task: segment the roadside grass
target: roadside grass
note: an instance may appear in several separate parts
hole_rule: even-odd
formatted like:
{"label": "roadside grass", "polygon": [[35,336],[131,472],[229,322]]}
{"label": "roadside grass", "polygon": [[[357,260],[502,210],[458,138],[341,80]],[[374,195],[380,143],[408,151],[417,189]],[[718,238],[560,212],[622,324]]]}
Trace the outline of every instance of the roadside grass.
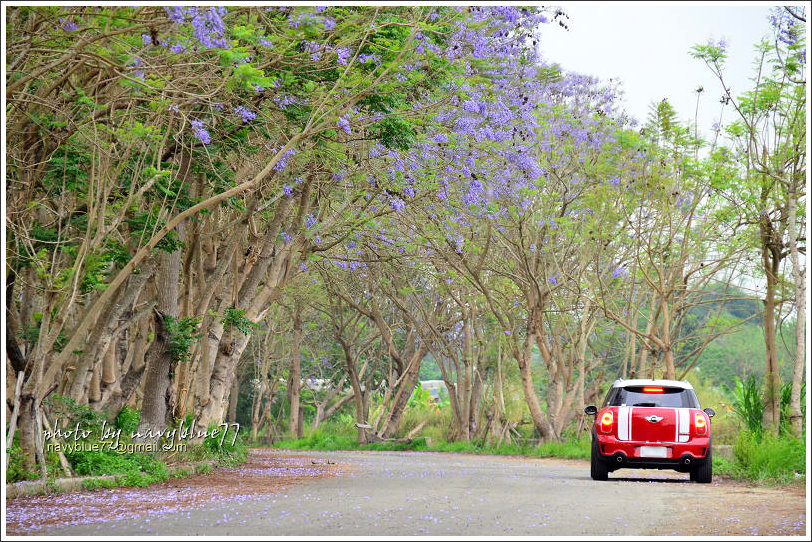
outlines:
{"label": "roadside grass", "polygon": [[560,442],[549,442],[540,444],[526,443],[503,443],[499,446],[480,442],[451,442],[417,437],[410,442],[381,442],[358,445],[355,431],[348,435],[345,430],[333,434],[327,428],[313,430],[300,439],[277,440],[271,447],[281,449],[333,451],[340,450],[408,451],[425,451],[455,453],[467,453],[485,455],[504,455],[534,457],[554,457],[580,459],[588,459],[590,455],[590,442],[588,437]]}
{"label": "roadside grass", "polygon": [[[160,444],[176,444],[171,442],[160,442],[157,453],[142,453],[134,451],[132,435],[138,428],[139,412],[125,407],[114,420],[108,420],[88,407],[77,405],[67,398],[58,397],[53,405],[69,427],[75,424],[88,429],[87,438],[75,440],[73,448],[63,448],[65,457],[73,473],[79,476],[106,478],[89,478],[82,481],[82,488],[89,490],[117,487],[144,487],[173,478],[178,478],[210,473],[213,467],[205,461],[216,461],[218,465],[232,466],[245,462],[249,449],[239,434],[234,440],[230,435],[225,438],[210,435],[200,442],[185,443],[185,448],[165,452]],[[9,460],[6,471],[6,483],[41,479],[40,471],[30,471],[25,468],[19,442],[16,437],[9,454]],[[46,492],[55,492],[59,489],[55,478],[63,474],[56,452],[46,450],[48,477],[45,481]],[[103,423],[121,430],[120,440],[113,442],[101,439]],[[191,463],[190,468],[182,468],[170,475],[169,464]]]}
{"label": "roadside grass", "polygon": [[805,438],[799,439],[788,437],[776,437],[768,434],[760,435],[749,432],[742,432],[735,441],[732,461],[725,458],[714,458],[714,472],[736,479],[767,485],[788,485],[806,481],[806,453]]}

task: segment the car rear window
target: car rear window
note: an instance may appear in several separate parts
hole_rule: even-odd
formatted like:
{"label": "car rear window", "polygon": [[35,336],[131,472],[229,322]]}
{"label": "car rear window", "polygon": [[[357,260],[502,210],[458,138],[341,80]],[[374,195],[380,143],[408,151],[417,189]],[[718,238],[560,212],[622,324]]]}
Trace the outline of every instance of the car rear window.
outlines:
{"label": "car rear window", "polygon": [[651,386],[630,386],[613,388],[608,395],[605,406],[630,406],[684,408],[699,408],[699,402],[693,390],[673,387]]}

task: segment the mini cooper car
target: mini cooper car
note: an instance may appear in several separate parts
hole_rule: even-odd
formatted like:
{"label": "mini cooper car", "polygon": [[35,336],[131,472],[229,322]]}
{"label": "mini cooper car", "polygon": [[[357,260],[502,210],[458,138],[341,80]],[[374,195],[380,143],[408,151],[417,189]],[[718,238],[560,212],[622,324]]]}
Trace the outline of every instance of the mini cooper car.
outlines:
{"label": "mini cooper car", "polygon": [[601,410],[589,405],[584,410],[587,415],[596,415],[592,429],[591,476],[594,480],[607,480],[610,472],[623,468],[668,469],[690,473],[690,480],[702,483],[710,483],[712,478],[711,429],[710,418],[716,415],[712,408],[701,409],[692,385],[685,381],[644,379],[616,380],[608,392]]}

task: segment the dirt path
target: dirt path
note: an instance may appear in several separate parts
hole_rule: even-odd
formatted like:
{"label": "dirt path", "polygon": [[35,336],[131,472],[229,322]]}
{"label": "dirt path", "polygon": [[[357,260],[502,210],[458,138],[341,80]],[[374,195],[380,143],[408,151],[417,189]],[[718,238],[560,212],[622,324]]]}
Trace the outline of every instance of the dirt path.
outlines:
{"label": "dirt path", "polygon": [[7,502],[7,534],[90,535],[341,535],[486,535],[583,536],[676,535],[680,536],[745,535],[801,536],[808,534],[806,492],[801,488],[779,489],[754,488],[718,477],[712,485],[691,484],[685,475],[664,471],[623,470],[612,474],[608,482],[592,482],[587,461],[451,454],[394,452],[290,452],[254,449],[247,464],[235,469],[216,469],[213,474],[178,480],[143,489],[121,489],[13,499]]}

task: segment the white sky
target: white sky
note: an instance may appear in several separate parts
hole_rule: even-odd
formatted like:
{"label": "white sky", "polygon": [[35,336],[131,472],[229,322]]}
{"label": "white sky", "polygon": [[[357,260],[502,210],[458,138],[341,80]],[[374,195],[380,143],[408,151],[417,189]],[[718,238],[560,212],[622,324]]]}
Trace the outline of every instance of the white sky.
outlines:
{"label": "white sky", "polygon": [[[594,75],[606,81],[611,77],[622,81],[626,111],[642,123],[647,119],[650,105],[665,98],[674,106],[681,122],[694,124],[697,86],[705,89],[700,96],[698,122],[699,133],[709,136],[712,124],[719,119],[722,85],[702,61],[691,58],[688,52],[693,45],[723,38],[728,42],[727,72],[729,76],[728,85],[735,97],[750,88],[749,78],[753,75],[754,45],[764,36],[773,39],[768,19],[771,5],[744,3],[713,4],[709,3],[561,2],[562,6],[569,16],[569,32],[554,23],[543,29],[540,50],[547,61],[559,63],[565,70]],[[728,106],[723,117],[723,124],[734,119],[732,110]]]}

